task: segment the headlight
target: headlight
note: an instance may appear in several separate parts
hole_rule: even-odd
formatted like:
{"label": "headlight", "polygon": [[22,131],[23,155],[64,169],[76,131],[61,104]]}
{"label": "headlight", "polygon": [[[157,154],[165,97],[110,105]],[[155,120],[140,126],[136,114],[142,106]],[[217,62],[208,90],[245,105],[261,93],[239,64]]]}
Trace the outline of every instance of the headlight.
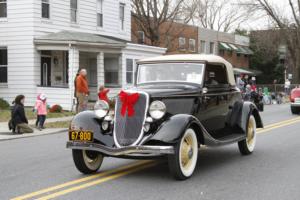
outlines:
{"label": "headlight", "polygon": [[100,118],[102,118],[106,116],[109,111],[109,106],[107,102],[102,100],[98,100],[100,101],[97,101],[94,107],[94,111],[96,116]]}
{"label": "headlight", "polygon": [[152,118],[156,119],[160,119],[165,115],[166,111],[166,107],[164,103],[160,101],[153,101],[150,106],[149,108],[149,112]]}

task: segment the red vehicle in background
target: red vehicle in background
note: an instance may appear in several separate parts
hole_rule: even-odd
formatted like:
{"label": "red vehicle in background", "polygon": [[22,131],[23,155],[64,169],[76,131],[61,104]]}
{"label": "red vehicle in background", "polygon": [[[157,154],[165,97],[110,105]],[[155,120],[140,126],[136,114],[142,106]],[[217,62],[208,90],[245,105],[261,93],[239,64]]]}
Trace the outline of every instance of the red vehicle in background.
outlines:
{"label": "red vehicle in background", "polygon": [[291,105],[291,112],[294,114],[299,114],[300,112],[300,88],[296,88],[292,90],[291,93],[290,97]]}

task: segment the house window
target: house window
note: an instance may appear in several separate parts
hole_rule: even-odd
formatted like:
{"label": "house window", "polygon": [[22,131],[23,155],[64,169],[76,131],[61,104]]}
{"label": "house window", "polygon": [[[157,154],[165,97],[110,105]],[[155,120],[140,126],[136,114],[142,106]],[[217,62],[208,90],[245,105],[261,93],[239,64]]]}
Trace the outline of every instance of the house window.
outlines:
{"label": "house window", "polygon": [[0,47],[0,83],[7,83],[7,65],[8,61],[7,56],[8,58],[7,53],[7,48],[5,47]]}
{"label": "house window", "polygon": [[49,19],[50,17],[50,7],[49,0],[42,0],[42,5],[41,5],[42,7],[41,8],[42,18],[46,18]]}
{"label": "house window", "polygon": [[210,49],[209,52],[211,53],[209,54],[214,54],[214,49],[215,47],[214,42],[210,42],[210,47],[209,45]]}
{"label": "house window", "polygon": [[7,1],[5,0],[0,0],[0,18],[6,18],[7,16]]}
{"label": "house window", "polygon": [[196,44],[195,39],[189,39],[189,51],[194,52],[195,52],[195,47],[196,45],[195,46],[195,42]]}
{"label": "house window", "polygon": [[133,82],[133,73],[134,75],[133,70],[133,59],[126,59],[126,83],[128,84],[132,84]]}
{"label": "house window", "polygon": [[184,37],[179,37],[179,41],[178,39],[179,43],[179,50],[185,50],[185,44],[186,42]]}
{"label": "house window", "polygon": [[119,6],[119,13],[121,30],[124,30],[124,26],[125,16],[125,4],[124,3],[120,3]]}
{"label": "house window", "polygon": [[103,27],[103,0],[97,0],[97,26],[99,27]]}
{"label": "house window", "polygon": [[145,36],[143,31],[138,31],[138,43],[140,44],[144,44],[145,40],[144,42],[145,39]]}
{"label": "house window", "polygon": [[112,87],[116,86],[115,87],[119,86],[119,77],[120,73],[119,69],[120,69],[119,63],[119,59],[116,57],[108,57],[104,59],[104,72],[105,78],[104,76],[105,81],[105,85],[111,87],[112,85]]}
{"label": "house window", "polygon": [[71,22],[76,23],[77,23],[78,19],[78,1],[76,0],[71,0],[70,3],[70,12]]}
{"label": "house window", "polygon": [[202,40],[201,39],[200,46],[200,53],[205,53],[206,51],[205,50],[206,42]]}

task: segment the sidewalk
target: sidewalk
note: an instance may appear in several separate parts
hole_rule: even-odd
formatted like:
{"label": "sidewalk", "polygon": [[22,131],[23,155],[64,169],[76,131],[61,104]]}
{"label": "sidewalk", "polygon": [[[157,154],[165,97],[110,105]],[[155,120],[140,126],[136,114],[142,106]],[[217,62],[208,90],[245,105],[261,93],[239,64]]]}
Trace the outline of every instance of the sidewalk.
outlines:
{"label": "sidewalk", "polygon": [[[34,132],[35,133],[25,134],[13,134],[11,133],[13,132],[9,131],[7,122],[0,122],[0,141],[4,140],[8,140],[20,138],[31,137],[42,135],[54,134],[55,133],[65,132],[68,130],[65,128],[48,128],[41,131],[37,129],[34,128]],[[54,118],[50,118],[46,120],[46,123],[56,122],[65,121],[69,121],[74,117],[72,116],[68,116],[70,117]],[[29,120],[29,123],[33,128],[36,120]]]}

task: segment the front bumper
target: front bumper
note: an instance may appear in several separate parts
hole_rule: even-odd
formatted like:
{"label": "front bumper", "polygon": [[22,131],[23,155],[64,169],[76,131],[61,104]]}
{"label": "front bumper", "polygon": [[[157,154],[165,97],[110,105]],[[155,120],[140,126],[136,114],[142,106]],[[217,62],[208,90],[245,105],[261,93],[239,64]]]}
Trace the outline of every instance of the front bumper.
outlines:
{"label": "front bumper", "polygon": [[291,106],[294,107],[300,107],[300,103],[296,102],[298,103],[291,103]]}
{"label": "front bumper", "polygon": [[96,151],[104,154],[110,156],[146,156],[158,156],[170,154],[174,154],[174,147],[172,146],[141,146],[131,146],[116,148],[109,147],[96,143],[86,143],[80,142],[68,141],[66,145],[67,148],[72,149],[87,150]]}

